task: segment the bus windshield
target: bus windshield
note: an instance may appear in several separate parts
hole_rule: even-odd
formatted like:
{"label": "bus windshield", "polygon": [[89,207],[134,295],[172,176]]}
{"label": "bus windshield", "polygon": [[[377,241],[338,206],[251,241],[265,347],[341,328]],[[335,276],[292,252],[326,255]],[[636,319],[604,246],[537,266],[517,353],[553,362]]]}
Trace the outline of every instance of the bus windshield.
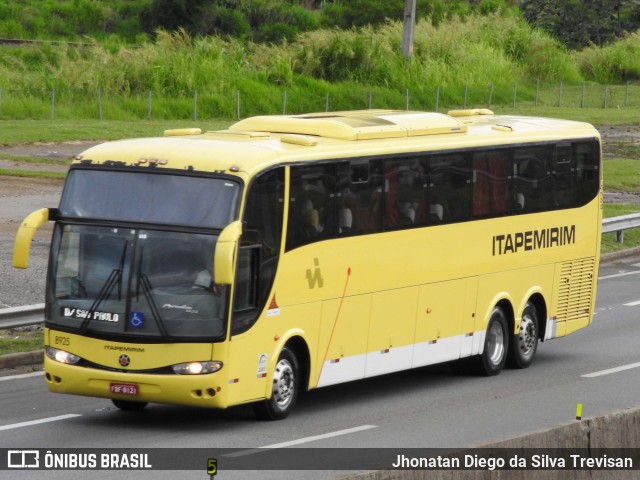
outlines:
{"label": "bus windshield", "polygon": [[89,218],[99,220],[115,221],[221,229],[236,218],[240,188],[239,183],[225,179],[178,174],[120,171],[72,169],[68,175],[59,210],[62,217]]}
{"label": "bus windshield", "polygon": [[106,337],[155,341],[208,341],[225,338],[228,288],[212,284],[213,258],[218,232],[236,218],[241,186],[237,181],[216,177],[190,175],[180,172],[93,170],[80,168],[69,171],[59,210],[59,221],[56,226],[52,243],[52,273],[48,287],[49,312],[47,321],[50,325],[73,332]]}
{"label": "bus windshield", "polygon": [[213,235],[126,228],[63,224],[56,227],[53,239],[52,273],[48,287],[49,306],[48,323],[73,332],[115,337],[194,341],[223,339],[226,332],[225,312],[228,299],[227,288],[212,284],[213,253],[217,236]]}

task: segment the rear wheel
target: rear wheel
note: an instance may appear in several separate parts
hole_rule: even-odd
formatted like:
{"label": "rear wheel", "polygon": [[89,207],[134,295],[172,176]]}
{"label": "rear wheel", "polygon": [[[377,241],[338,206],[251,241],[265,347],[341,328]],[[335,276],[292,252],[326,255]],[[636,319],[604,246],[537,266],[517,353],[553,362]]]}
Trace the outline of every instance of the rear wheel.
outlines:
{"label": "rear wheel", "polygon": [[112,403],[118,408],[124,411],[141,411],[149,404],[146,402],[138,402],[134,401],[122,400],[112,399]]}
{"label": "rear wheel", "polygon": [[539,336],[537,310],[532,302],[527,302],[521,318],[519,333],[513,335],[508,357],[509,366],[516,368],[526,368],[531,365],[536,354]]}
{"label": "rear wheel", "polygon": [[504,367],[506,361],[509,342],[509,334],[507,321],[503,310],[499,307],[495,307],[491,315],[487,328],[483,352],[480,356],[476,358],[474,366],[477,373],[485,376],[493,376],[498,374]]}
{"label": "rear wheel", "polygon": [[298,361],[293,351],[286,347],[281,352],[274,372],[271,398],[265,400],[254,405],[254,411],[259,418],[267,420],[277,420],[285,418],[290,414],[293,409],[296,402],[300,386],[300,371]]}

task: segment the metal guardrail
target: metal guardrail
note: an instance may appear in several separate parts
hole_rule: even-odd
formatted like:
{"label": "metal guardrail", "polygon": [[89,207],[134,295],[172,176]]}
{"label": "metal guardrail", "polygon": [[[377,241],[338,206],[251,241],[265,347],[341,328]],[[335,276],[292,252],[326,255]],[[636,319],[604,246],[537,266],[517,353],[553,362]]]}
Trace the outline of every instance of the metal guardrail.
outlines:
{"label": "metal guardrail", "polygon": [[35,305],[30,305],[0,309],[0,329],[7,329],[32,325],[44,323],[44,304],[37,304]]}
{"label": "metal guardrail", "polygon": [[622,244],[624,240],[624,230],[632,228],[640,227],[640,214],[631,214],[603,219],[602,233],[616,232],[616,236],[617,242]]}
{"label": "metal guardrail", "polygon": [[[44,323],[44,304],[37,304],[24,306],[0,309],[0,330],[32,325]],[[623,243],[624,234],[624,230],[627,229],[640,227],[640,214],[631,214],[603,219],[602,233],[617,232],[617,242]]]}

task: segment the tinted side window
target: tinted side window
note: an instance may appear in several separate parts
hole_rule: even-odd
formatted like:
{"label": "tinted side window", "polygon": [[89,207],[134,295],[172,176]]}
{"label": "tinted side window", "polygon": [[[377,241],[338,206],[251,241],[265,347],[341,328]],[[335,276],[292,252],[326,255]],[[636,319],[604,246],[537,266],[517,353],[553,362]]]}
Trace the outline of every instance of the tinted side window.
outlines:
{"label": "tinted side window", "polygon": [[599,144],[596,141],[577,143],[573,146],[576,158],[576,167],[578,187],[577,200],[579,205],[585,204],[591,200],[598,194],[600,186],[600,174],[599,167],[600,151]]}
{"label": "tinted side window", "polygon": [[569,208],[577,205],[576,171],[575,159],[572,154],[572,148],[571,144],[560,144],[556,146],[553,157],[553,165],[552,170],[554,181],[554,204],[556,208]]}
{"label": "tinted side window", "polygon": [[384,165],[385,171],[385,228],[393,228],[405,226],[425,224],[428,217],[427,210],[427,182],[424,162],[418,157],[387,160]]}
{"label": "tinted side window", "polygon": [[512,171],[510,150],[502,149],[477,152],[473,154],[473,209],[474,217],[486,217],[506,215],[510,211],[511,185],[511,175]]}
{"label": "tinted side window", "polygon": [[448,223],[470,219],[471,209],[471,165],[467,155],[459,153],[454,154],[438,155],[429,158],[427,175],[429,188],[428,197],[430,223]]}
{"label": "tinted side window", "polygon": [[516,213],[527,213],[547,210],[553,208],[554,184],[551,169],[553,146],[533,146],[521,147],[514,149],[514,201]]}
{"label": "tinted side window", "polygon": [[287,249],[294,248],[311,242],[333,237],[337,229],[335,185],[336,181],[336,164],[320,164],[322,165],[297,166],[291,167],[291,173],[288,226],[287,233]]}
{"label": "tinted side window", "polygon": [[381,222],[383,210],[383,193],[382,189],[383,177],[381,173],[381,161],[365,159],[348,162],[342,162],[337,165],[338,235],[346,235],[370,233],[381,231]]}

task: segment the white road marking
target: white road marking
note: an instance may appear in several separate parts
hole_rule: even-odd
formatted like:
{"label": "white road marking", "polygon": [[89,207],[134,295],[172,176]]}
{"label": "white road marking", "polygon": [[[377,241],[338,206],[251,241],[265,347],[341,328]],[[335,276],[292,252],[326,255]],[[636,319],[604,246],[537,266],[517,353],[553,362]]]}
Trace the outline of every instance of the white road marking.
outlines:
{"label": "white road marking", "polygon": [[587,378],[592,378],[609,374],[616,373],[627,370],[640,367],[640,362],[636,362],[638,363],[629,364],[618,367],[613,368],[592,373],[583,375],[581,376]]}
{"label": "white road marking", "polygon": [[266,449],[283,448],[301,444],[349,434],[376,428],[379,428],[374,425],[364,425],[357,427],[331,432],[324,434],[312,436],[290,441],[241,451],[225,455],[227,457],[239,457],[262,452]]}
{"label": "white road marking", "polygon": [[64,415],[53,417],[44,418],[39,420],[35,420],[31,421],[12,424],[8,425],[0,426],[0,431],[8,430],[13,429],[36,425],[57,421],[58,421],[81,416],[80,414],[67,414]]}
{"label": "white road marking", "polygon": [[635,306],[640,305],[640,301],[636,301],[632,302],[623,304],[625,306]]}
{"label": "white road marking", "polygon": [[598,280],[603,280],[608,279],[615,278],[632,275],[640,274],[640,270],[636,271],[634,271],[621,273],[608,275],[604,276],[598,277]]}
{"label": "white road marking", "polygon": [[36,371],[38,372],[34,372],[26,374],[21,374],[9,376],[6,376],[0,377],[0,382],[5,381],[17,379],[28,378],[33,377],[40,376],[44,375],[44,371]]}

